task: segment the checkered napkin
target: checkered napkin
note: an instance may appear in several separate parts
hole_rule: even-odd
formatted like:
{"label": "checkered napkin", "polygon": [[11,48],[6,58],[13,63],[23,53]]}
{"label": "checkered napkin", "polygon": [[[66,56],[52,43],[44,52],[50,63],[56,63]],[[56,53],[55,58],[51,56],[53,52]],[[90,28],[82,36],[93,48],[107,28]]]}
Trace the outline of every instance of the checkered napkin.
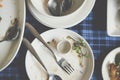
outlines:
{"label": "checkered napkin", "polygon": [[[102,64],[105,57],[109,52],[115,48],[119,47],[120,45],[120,37],[112,37],[108,36],[106,28],[106,25],[102,25],[105,24],[106,24],[106,19],[102,21],[100,21],[100,23],[98,22],[99,20],[96,21],[95,15],[92,11],[91,13],[83,22],[79,24],[74,27],[70,28],[70,30],[72,30],[76,32],[85,38],[91,47],[92,48],[95,60],[95,67],[94,72],[92,76],[91,80],[104,80],[102,79],[101,68]],[[99,17],[96,19],[100,19]],[[101,22],[102,24],[100,24]]]}

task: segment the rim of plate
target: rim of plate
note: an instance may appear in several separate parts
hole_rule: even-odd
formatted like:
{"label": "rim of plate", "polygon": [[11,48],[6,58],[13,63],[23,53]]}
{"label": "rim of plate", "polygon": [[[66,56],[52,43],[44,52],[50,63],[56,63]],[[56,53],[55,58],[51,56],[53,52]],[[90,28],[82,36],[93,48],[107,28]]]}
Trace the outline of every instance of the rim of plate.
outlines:
{"label": "rim of plate", "polygon": [[[82,36],[75,32],[67,29],[50,29],[52,30],[48,30],[40,34],[41,35],[42,35],[50,31],[58,30],[62,30],[67,32],[71,32],[80,38],[84,40],[86,44],[90,51],[91,59],[92,63],[91,67],[92,65],[92,68],[90,72],[90,74],[88,78],[89,80],[92,76],[94,71],[94,65],[95,67],[94,61],[95,63],[94,59],[94,55],[92,49],[86,40],[86,38],[85,40]],[[27,67],[27,60],[26,62],[27,56],[29,54],[26,54],[25,61],[25,66],[28,77],[29,77],[30,79],[29,74]],[[31,42],[32,45],[33,43],[36,39],[36,38]],[[28,50],[27,51],[26,53],[28,53]]]}
{"label": "rim of plate", "polygon": [[[62,18],[56,17],[52,17],[52,18],[51,20],[51,16],[46,16],[39,13],[40,12],[36,10],[30,1],[31,0],[27,0],[28,6],[29,9],[32,15],[41,23],[47,26],[47,27],[54,28],[68,28],[73,26],[79,23],[85,19],[89,14],[93,8],[96,0],[87,0],[86,3],[85,1],[83,6],[82,4],[81,10],[77,10],[75,11],[80,11],[78,12],[73,13],[70,15],[66,16],[63,17],[67,17],[67,19],[60,17]],[[71,20],[72,21],[74,22],[70,22],[67,20]],[[70,17],[72,14],[72,20],[71,19],[71,17]],[[55,26],[55,22],[57,22],[56,24]],[[83,10],[84,12],[85,13],[82,12]],[[64,21],[65,24],[63,24]],[[87,7],[85,6],[88,5]],[[80,16],[79,18],[77,17]],[[81,11],[81,15],[80,13]],[[74,13],[74,17],[73,15]],[[84,11],[85,10],[87,11]],[[61,21],[63,22],[60,22]]]}

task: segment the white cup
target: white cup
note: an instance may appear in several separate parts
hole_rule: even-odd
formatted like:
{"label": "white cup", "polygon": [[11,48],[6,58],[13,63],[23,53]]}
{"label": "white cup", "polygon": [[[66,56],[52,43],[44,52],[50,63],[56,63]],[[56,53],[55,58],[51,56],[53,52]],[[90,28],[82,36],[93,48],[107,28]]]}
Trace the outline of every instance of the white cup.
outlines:
{"label": "white cup", "polygon": [[61,40],[63,41],[58,42],[57,47],[58,52],[65,54],[70,52],[71,51],[71,47],[72,47],[70,42],[66,40]]}

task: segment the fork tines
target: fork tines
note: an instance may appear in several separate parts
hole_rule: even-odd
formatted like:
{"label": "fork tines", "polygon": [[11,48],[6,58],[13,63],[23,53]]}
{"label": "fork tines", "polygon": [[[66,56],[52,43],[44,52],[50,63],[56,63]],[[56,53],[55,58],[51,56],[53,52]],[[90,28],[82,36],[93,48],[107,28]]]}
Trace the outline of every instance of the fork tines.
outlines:
{"label": "fork tines", "polygon": [[63,70],[70,75],[70,72],[71,74],[74,70],[74,68],[63,58],[58,62],[60,63],[58,63]]}

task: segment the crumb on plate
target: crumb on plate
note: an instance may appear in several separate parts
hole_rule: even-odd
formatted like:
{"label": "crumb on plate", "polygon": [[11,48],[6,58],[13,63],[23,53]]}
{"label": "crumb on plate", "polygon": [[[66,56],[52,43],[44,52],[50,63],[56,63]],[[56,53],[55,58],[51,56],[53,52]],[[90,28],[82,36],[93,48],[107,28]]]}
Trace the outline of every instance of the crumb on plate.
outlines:
{"label": "crumb on plate", "polygon": [[0,8],[3,7],[2,2],[2,0],[0,0]]}

